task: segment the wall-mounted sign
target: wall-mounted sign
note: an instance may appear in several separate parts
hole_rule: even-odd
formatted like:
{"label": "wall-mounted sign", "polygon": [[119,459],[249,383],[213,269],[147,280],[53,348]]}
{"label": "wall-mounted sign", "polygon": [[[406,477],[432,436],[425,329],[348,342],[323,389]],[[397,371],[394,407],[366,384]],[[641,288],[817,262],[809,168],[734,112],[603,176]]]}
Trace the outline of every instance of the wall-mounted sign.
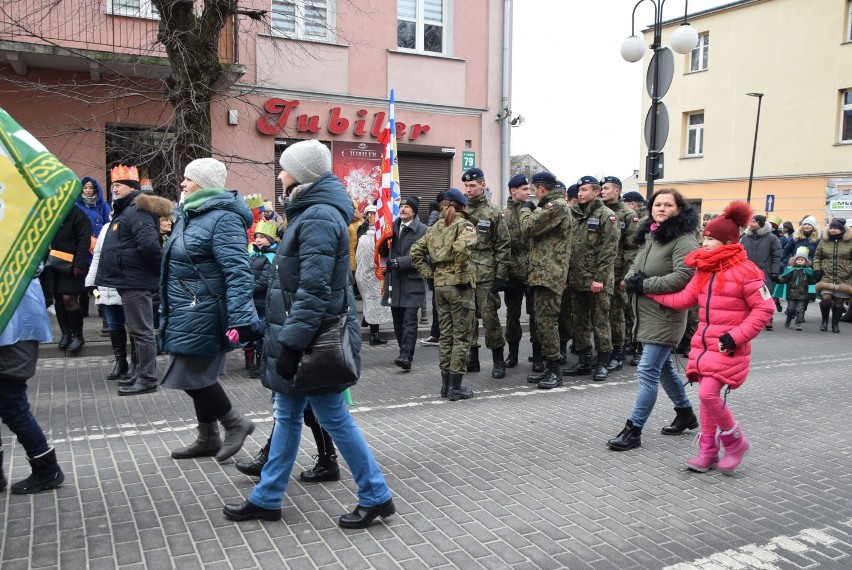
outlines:
{"label": "wall-mounted sign", "polygon": [[[385,111],[374,112],[371,119],[366,118],[370,113],[365,109],[360,109],[356,112],[357,118],[352,119],[342,116],[342,107],[331,107],[327,120],[323,124],[319,115],[300,114],[295,116],[294,125],[297,133],[319,133],[323,128],[332,135],[342,135],[349,131],[356,136],[368,136],[378,139],[387,122]],[[263,134],[273,136],[281,134],[288,126],[291,114],[300,104],[300,100],[287,100],[279,98],[271,98],[264,103],[266,114],[258,118],[256,125],[258,130]],[[396,135],[399,139],[416,140],[430,131],[430,125],[417,123],[408,125],[396,119]]]}
{"label": "wall-mounted sign", "polygon": [[475,167],[475,151],[462,151],[462,170],[467,170]]}

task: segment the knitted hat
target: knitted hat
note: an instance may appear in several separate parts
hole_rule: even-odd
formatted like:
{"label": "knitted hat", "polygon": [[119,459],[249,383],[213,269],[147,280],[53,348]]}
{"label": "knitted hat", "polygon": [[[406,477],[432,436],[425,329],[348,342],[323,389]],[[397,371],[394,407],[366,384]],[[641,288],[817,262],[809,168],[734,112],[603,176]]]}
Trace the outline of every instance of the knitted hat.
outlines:
{"label": "knitted hat", "polygon": [[710,237],[720,241],[724,244],[733,244],[738,242],[740,237],[740,228],[745,227],[750,219],[752,219],[752,211],[750,207],[746,202],[740,201],[735,201],[728,205],[722,215],[708,222],[703,231],[702,235]]}
{"label": "knitted hat", "polygon": [[469,204],[466,196],[459,190],[455,188],[449,188],[445,193],[445,200],[449,200],[457,202],[465,206]]}
{"label": "knitted hat", "polygon": [[184,177],[198,184],[202,189],[217,188],[224,188],[227,175],[227,170],[225,164],[213,158],[203,158],[194,160],[187,165],[184,172]]}
{"label": "knitted hat", "polygon": [[762,229],[765,225],[766,221],[766,216],[760,215],[756,215],[752,217],[758,224]]}
{"label": "knitted hat", "polygon": [[793,259],[803,258],[807,261],[809,260],[809,256],[810,252],[809,248],[806,246],[801,246],[796,249],[796,253]]}
{"label": "knitted hat", "polygon": [[415,196],[409,196],[401,200],[403,205],[408,205],[413,209],[415,214],[417,214],[420,205],[420,201],[419,197]]}
{"label": "knitted hat", "polygon": [[308,184],[313,183],[332,168],[331,155],[327,147],[318,141],[312,139],[298,142],[286,148],[279,160],[280,167],[289,173],[295,181],[301,184]]}
{"label": "knitted hat", "polygon": [[845,227],[846,221],[844,218],[835,218],[831,220],[829,225],[829,229],[837,229],[845,231]]}
{"label": "knitted hat", "polygon": [[141,187],[139,180],[138,169],[134,166],[127,166],[120,164],[111,169],[110,179],[112,183],[120,183],[133,188],[140,191]]}
{"label": "knitted hat", "polygon": [[278,227],[276,223],[268,221],[259,221],[255,226],[254,235],[261,234],[267,236],[271,241],[275,241],[278,231]]}
{"label": "knitted hat", "polygon": [[817,224],[816,218],[810,215],[801,220],[800,226],[803,225],[808,224],[816,228]]}

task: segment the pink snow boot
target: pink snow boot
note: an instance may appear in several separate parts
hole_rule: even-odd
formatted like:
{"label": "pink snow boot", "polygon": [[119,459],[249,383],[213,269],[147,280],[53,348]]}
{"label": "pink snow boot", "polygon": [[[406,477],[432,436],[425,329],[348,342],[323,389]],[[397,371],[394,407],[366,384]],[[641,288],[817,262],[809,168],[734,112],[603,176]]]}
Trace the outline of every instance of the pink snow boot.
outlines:
{"label": "pink snow boot", "polygon": [[719,461],[717,468],[720,472],[728,474],[732,473],[741,463],[750,446],[749,442],[745,437],[739,425],[736,424],[731,430],[720,433],[719,438],[725,450],[724,457]]}
{"label": "pink snow boot", "polygon": [[687,468],[694,471],[704,473],[719,463],[719,453],[720,447],[716,437],[704,434],[698,434],[699,452],[695,458],[691,459],[686,462]]}

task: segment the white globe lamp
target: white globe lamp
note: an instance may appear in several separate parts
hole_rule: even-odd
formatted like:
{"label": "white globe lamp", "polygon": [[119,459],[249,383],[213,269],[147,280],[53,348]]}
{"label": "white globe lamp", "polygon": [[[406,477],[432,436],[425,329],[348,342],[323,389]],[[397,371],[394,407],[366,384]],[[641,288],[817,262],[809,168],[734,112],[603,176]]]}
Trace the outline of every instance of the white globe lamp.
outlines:
{"label": "white globe lamp", "polygon": [[642,59],[646,51],[646,47],[643,39],[633,34],[624,41],[621,47],[621,54],[623,59],[632,63],[636,62]]}
{"label": "white globe lamp", "polygon": [[[678,29],[674,31],[671,37],[671,45],[673,50],[679,54],[686,54],[693,50],[698,44],[699,34],[693,27],[688,24],[682,24]],[[622,46],[622,54],[624,49]]]}

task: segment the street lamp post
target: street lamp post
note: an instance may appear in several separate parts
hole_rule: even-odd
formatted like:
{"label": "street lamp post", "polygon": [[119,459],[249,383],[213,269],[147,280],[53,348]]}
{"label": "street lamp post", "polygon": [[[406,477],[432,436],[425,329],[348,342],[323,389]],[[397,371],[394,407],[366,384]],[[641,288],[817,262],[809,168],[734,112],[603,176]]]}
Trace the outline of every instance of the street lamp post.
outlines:
{"label": "street lamp post", "polygon": [[[654,35],[650,48],[654,53],[649,66],[646,84],[651,103],[645,124],[645,139],[648,150],[646,161],[646,193],[649,198],[653,193],[655,180],[663,176],[664,164],[664,155],[662,151],[668,134],[668,114],[662,99],[670,86],[673,76],[673,57],[670,49],[662,47],[663,10],[666,0],[648,0],[654,7],[655,17],[653,29]],[[688,54],[698,43],[698,33],[687,23],[688,0],[686,0],[683,20],[681,25],[671,36],[672,49],[679,54]],[[635,15],[637,7],[645,0],[639,0],[634,6],[631,23],[631,36],[626,39],[621,48],[621,55],[627,62],[636,62],[643,58],[646,48],[643,39],[635,35]]]}
{"label": "street lamp post", "polygon": [[750,204],[751,200],[752,187],[754,171],[759,124],[762,99],[764,95],[763,93],[758,93],[752,92],[747,94],[748,96],[757,97],[758,101],[757,115],[754,136],[753,150],[752,154],[750,171],[748,184],[747,197],[747,203]]}

